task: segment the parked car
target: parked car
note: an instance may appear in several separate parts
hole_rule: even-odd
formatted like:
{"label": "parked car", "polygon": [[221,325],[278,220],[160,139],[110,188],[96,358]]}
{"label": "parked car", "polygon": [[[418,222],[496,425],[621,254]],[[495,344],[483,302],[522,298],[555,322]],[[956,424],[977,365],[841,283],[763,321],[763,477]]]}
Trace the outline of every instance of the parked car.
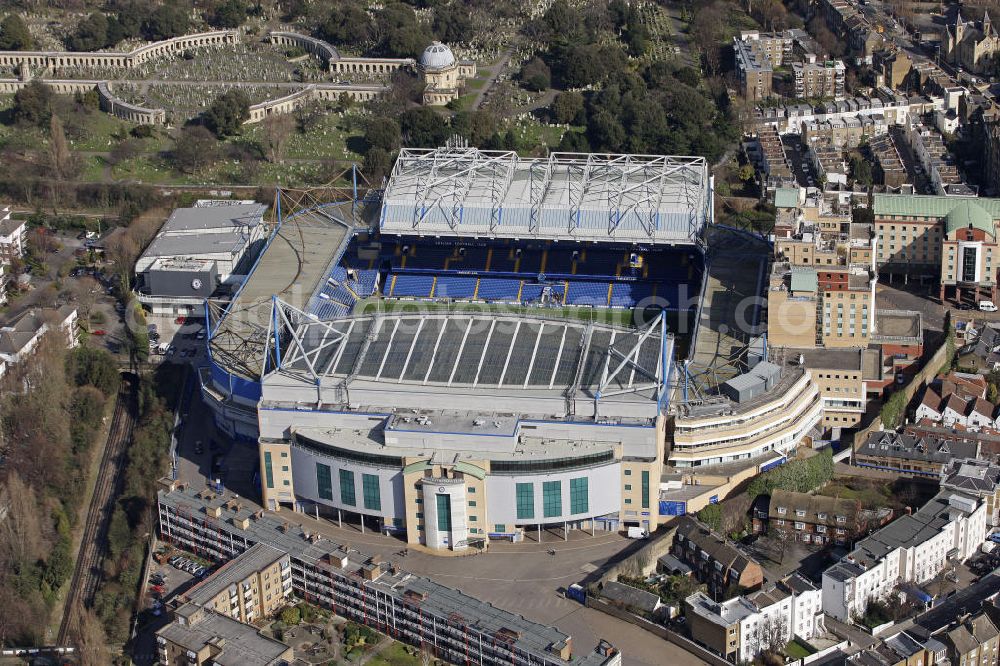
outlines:
{"label": "parked car", "polygon": [[990,300],[983,300],[978,302],[978,310],[985,312],[997,312],[998,310],[997,306]]}
{"label": "parked car", "polygon": [[102,329],[99,329],[92,331],[92,335],[98,336],[102,336],[106,335],[106,331]]}

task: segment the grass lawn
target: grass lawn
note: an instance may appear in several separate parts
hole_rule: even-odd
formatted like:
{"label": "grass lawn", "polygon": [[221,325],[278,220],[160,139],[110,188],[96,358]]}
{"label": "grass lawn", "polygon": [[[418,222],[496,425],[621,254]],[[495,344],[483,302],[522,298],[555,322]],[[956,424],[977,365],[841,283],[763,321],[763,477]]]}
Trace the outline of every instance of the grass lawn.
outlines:
{"label": "grass lawn", "polygon": [[793,659],[802,659],[814,653],[814,651],[808,646],[795,639],[794,639],[786,645],[784,650],[786,655]]}
{"label": "grass lawn", "polygon": [[415,655],[410,653],[415,648],[409,648],[401,643],[394,641],[367,662],[368,666],[417,666],[422,663],[419,653]]}
{"label": "grass lawn", "polygon": [[397,312],[409,313],[459,311],[478,314],[501,315],[533,315],[541,317],[571,319],[629,327],[633,326],[633,310],[627,309],[595,308],[570,306],[562,307],[545,307],[523,306],[495,303],[419,301],[373,298],[360,301],[355,307],[354,313],[369,314],[379,310],[384,313]]}
{"label": "grass lawn", "polygon": [[486,79],[478,78],[471,79],[466,79],[464,83],[467,89],[474,90],[478,90],[482,89],[486,82]]}

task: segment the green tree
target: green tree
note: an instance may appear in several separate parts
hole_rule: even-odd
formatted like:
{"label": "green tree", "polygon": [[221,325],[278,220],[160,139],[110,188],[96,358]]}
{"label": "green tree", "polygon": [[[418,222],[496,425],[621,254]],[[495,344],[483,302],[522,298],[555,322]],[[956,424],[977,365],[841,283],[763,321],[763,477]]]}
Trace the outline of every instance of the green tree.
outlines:
{"label": "green tree", "polygon": [[77,386],[84,386],[89,385],[95,387],[107,398],[117,392],[120,381],[120,375],[114,357],[106,350],[82,346],[75,349],[67,358],[67,373],[73,380]]}
{"label": "green tree", "polygon": [[434,11],[434,19],[432,25],[432,29],[438,39],[444,42],[457,42],[465,40],[473,29],[469,8],[461,3],[452,3],[438,7]]}
{"label": "green tree", "polygon": [[108,544],[109,552],[113,560],[117,561],[128,548],[131,538],[131,532],[126,514],[120,505],[116,505],[112,514],[108,530]]}
{"label": "green tree", "polygon": [[545,13],[542,20],[544,26],[552,38],[571,42],[582,33],[583,22],[579,12],[573,8],[564,0],[556,0]]}
{"label": "green tree", "polygon": [[364,137],[368,146],[379,148],[389,153],[399,149],[401,142],[401,131],[399,123],[394,118],[380,117],[374,117],[366,123]]}
{"label": "green tree", "polygon": [[291,626],[295,626],[299,624],[301,620],[301,613],[298,607],[294,606],[286,606],[281,612],[281,621],[286,625]]}
{"label": "green tree", "polygon": [[34,48],[34,41],[23,19],[18,14],[8,14],[0,24],[0,50],[14,51],[31,50]]}
{"label": "green tree", "polygon": [[814,490],[828,481],[833,477],[833,467],[832,450],[828,448],[809,458],[792,460],[774,469],[759,475],[752,480],[747,487],[746,495],[752,500],[761,495],[770,495],[774,489],[781,489],[799,492],[808,492]]}
{"label": "green tree", "polygon": [[249,106],[249,99],[243,90],[234,88],[220,95],[202,115],[203,124],[218,138],[239,134],[243,124],[250,117]]}
{"label": "green tree", "polygon": [[322,23],[319,29],[319,36],[325,40],[335,44],[356,46],[364,44],[371,40],[374,30],[373,20],[363,8],[353,3],[345,3],[334,7],[327,19]]}
{"label": "green tree", "polygon": [[197,125],[183,128],[175,140],[173,149],[171,153],[171,160],[176,169],[184,173],[195,173],[215,162],[218,157],[218,142],[213,134],[205,127]]}
{"label": "green tree", "polygon": [[182,35],[187,32],[190,24],[189,16],[182,5],[169,3],[158,6],[149,16],[143,24],[142,30],[146,38],[150,40],[163,40]]}
{"label": "green tree", "polygon": [[243,24],[247,17],[247,5],[245,0],[222,0],[215,8],[211,15],[211,24],[216,27],[229,29],[238,27]]}
{"label": "green tree", "polygon": [[49,87],[38,80],[33,80],[15,93],[12,114],[15,122],[40,127],[49,126],[52,116],[53,93]]}
{"label": "green tree", "polygon": [[401,114],[399,119],[404,145],[411,147],[423,147],[427,148],[436,147],[444,144],[449,134],[448,128],[443,117],[429,107],[418,107],[406,111]]}
{"label": "green tree", "polygon": [[570,91],[557,94],[552,103],[551,110],[555,121],[559,123],[579,125],[584,123],[586,119],[584,112],[584,99],[583,95],[577,92]]}
{"label": "green tree", "polygon": [[75,51],[93,51],[103,48],[108,45],[108,18],[101,12],[93,12],[78,24],[76,31],[67,41],[68,49]]}
{"label": "green tree", "polygon": [[538,57],[534,57],[525,63],[520,72],[518,77],[521,82],[522,86],[529,90],[537,92],[545,90],[551,86],[551,73],[550,69],[546,63]]}
{"label": "green tree", "polygon": [[364,157],[362,170],[368,180],[373,186],[377,186],[390,171],[392,167],[392,155],[384,149],[376,146],[368,150]]}
{"label": "green tree", "polygon": [[1000,391],[998,391],[997,384],[993,383],[989,383],[987,391],[987,400],[992,403],[996,404],[1000,396]]}
{"label": "green tree", "polygon": [[714,504],[710,504],[701,509],[697,514],[698,519],[711,529],[717,531],[721,530],[722,524],[722,506],[718,503]]}

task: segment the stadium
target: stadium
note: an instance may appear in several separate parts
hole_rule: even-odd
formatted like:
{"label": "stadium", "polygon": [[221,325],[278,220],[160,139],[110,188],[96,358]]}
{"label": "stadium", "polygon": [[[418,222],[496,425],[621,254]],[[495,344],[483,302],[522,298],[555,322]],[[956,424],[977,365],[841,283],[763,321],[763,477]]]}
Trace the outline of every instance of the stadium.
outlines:
{"label": "stadium", "polygon": [[210,366],[201,373],[202,392],[221,430],[259,445],[262,500],[268,509],[292,508],[394,534],[432,548],[461,549],[499,539],[520,540],[535,530],[655,528],[660,520],[657,504],[665,453],[665,422],[672,397],[695,389],[691,358],[704,303],[706,226],[712,222],[712,184],[704,158],[556,153],[539,160],[463,147],[402,151],[382,191],[340,203],[277,200],[274,230],[245,281],[229,302],[208,305]]}

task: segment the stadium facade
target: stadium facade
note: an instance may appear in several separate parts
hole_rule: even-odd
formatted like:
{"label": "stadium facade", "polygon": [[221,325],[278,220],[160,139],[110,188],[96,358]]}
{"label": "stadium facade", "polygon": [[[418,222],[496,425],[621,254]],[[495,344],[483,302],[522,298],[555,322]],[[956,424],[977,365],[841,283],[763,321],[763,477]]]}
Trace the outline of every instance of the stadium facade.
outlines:
{"label": "stadium facade", "polygon": [[[515,153],[446,148],[431,151],[403,150],[378,201],[376,216],[365,217],[360,203],[308,207],[284,216],[243,287],[224,309],[209,308],[211,366],[202,372],[202,393],[224,431],[259,443],[262,501],[267,509],[290,508],[403,535],[408,543],[459,550],[497,539],[519,540],[542,528],[616,530],[635,525],[652,531],[663,518],[657,502],[668,444],[669,404],[680,379],[677,357],[696,334],[704,266],[703,230],[712,219],[712,185],[704,159],[649,156],[555,154],[544,160],[519,158]],[[634,311],[638,324],[604,323],[626,321]]]}

